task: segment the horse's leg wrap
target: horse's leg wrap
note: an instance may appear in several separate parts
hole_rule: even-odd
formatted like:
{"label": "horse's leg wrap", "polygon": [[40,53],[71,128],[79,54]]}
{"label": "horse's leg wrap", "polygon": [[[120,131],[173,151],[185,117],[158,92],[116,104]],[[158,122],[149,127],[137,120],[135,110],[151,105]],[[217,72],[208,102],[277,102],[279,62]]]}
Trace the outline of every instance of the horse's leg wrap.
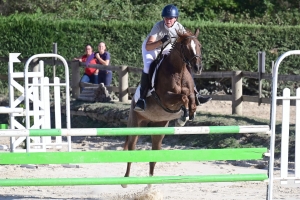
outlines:
{"label": "horse's leg wrap", "polygon": [[189,113],[188,109],[183,106],[182,105],[183,115],[181,116],[181,120],[185,122],[186,122],[188,117],[189,117]]}
{"label": "horse's leg wrap", "polygon": [[196,112],[193,112],[195,113],[191,116],[189,116],[189,121],[193,121],[196,115]]}
{"label": "horse's leg wrap", "polygon": [[149,74],[147,74],[143,72],[142,75],[141,80],[140,93],[140,97],[137,102],[135,106],[134,110],[139,111],[144,111],[146,108],[146,103],[145,99],[149,88]]}
{"label": "horse's leg wrap", "polygon": [[183,106],[182,105],[183,114],[180,118],[175,121],[175,127],[180,127],[184,126],[187,121],[189,116],[189,112],[188,109],[187,109]]}

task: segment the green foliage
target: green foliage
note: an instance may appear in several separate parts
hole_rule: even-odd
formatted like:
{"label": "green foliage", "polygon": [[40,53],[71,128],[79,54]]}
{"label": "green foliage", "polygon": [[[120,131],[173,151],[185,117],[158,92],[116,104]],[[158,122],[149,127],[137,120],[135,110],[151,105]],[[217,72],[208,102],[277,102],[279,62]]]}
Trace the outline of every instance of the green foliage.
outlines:
{"label": "green foliage", "polygon": [[[0,17],[0,57],[7,57],[10,52],[20,52],[23,58],[29,57],[35,54],[52,52],[52,45],[55,41],[58,45],[58,54],[62,55],[65,59],[70,60],[83,54],[85,45],[89,43],[96,48],[99,42],[104,41],[112,57],[111,61],[112,65],[124,65],[142,68],[141,46],[142,42],[149,32],[154,23],[149,21],[122,21],[111,20],[108,22],[100,22],[96,20],[49,20],[38,14],[32,15],[12,15],[9,17]],[[181,23],[186,27],[193,31],[197,28],[200,28],[200,34],[199,39],[203,47],[203,61],[206,71],[229,71],[233,70],[252,71],[257,71],[257,51],[266,51],[266,72],[271,73],[271,62],[277,59],[278,56],[289,50],[300,49],[300,45],[299,26],[273,26],[251,25],[232,23],[222,23],[199,21],[182,20]],[[300,57],[292,56],[284,60],[280,69],[280,74],[299,74]],[[135,87],[139,78],[130,77],[130,85]],[[0,69],[7,72],[7,68],[4,67]],[[63,73],[63,71],[58,71],[57,74]],[[7,66],[6,62],[3,66]],[[116,78],[114,81],[117,84]]]}
{"label": "green foliage", "polygon": [[179,9],[180,15],[180,19],[189,20],[193,21],[202,19],[210,21],[227,22],[237,22],[276,25],[295,25],[299,24],[299,2],[292,0],[266,0],[262,1],[242,0],[174,0],[172,1],[168,0],[163,2],[156,0],[151,1],[147,0],[143,1],[139,0],[113,0],[115,1],[101,0],[97,1],[91,0],[50,0],[46,1],[38,0],[27,0],[9,1],[5,0],[0,2],[0,11],[1,15],[6,16],[17,13],[22,13],[50,15],[55,19],[86,19],[102,21],[119,20],[119,21],[142,20],[147,20],[156,21],[161,19],[161,11],[164,6],[168,4],[175,4]]}
{"label": "green foliage", "polygon": [[[85,44],[90,43],[95,47],[100,41],[104,41],[107,45],[108,49],[112,56],[112,65],[126,65],[136,67],[142,67],[141,44],[149,31],[153,23],[147,21],[136,23],[135,21],[125,22],[116,21],[112,20],[106,23],[98,23],[93,20],[47,20],[36,14],[31,16],[21,15],[13,15],[7,18],[1,18],[0,43],[3,48],[0,51],[0,57],[7,57],[9,52],[20,52],[22,57],[29,57],[38,53],[47,53],[52,52],[52,42],[58,42],[58,53],[68,60],[70,60],[83,54]],[[298,27],[286,27],[247,25],[228,23],[193,22],[189,21],[182,21],[183,24],[193,30],[200,26],[201,34],[199,38],[203,46],[203,60],[206,71],[228,71],[232,70],[257,71],[257,51],[266,51],[266,68],[267,72],[271,72],[271,61],[276,59],[279,55],[289,50],[299,49]],[[299,74],[299,57],[292,56],[284,60],[283,65],[280,69],[280,73],[289,74]],[[129,80],[130,86],[136,86],[139,79],[138,75],[130,74]],[[248,88],[258,88],[251,81],[245,80],[243,84]],[[1,68],[2,74],[7,74],[7,63],[3,63]],[[56,73],[63,78],[64,71],[62,67],[58,67]],[[47,76],[52,77],[52,68],[48,67],[46,71]],[[18,71],[23,71],[23,65],[14,65]],[[113,85],[119,85],[115,74],[113,80]],[[264,84],[264,89],[269,90],[271,84]],[[250,94],[257,93],[254,89]]]}

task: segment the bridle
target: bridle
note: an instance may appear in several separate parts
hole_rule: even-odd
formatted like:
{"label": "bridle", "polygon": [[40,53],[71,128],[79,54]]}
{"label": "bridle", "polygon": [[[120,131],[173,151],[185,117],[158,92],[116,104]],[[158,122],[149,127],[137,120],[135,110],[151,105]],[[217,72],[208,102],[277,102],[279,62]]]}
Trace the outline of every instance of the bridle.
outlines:
{"label": "bridle", "polygon": [[[191,61],[196,58],[200,58],[201,61],[202,59],[202,54],[197,55],[197,54],[192,57],[192,58],[188,60],[185,55],[184,52],[184,46],[185,46],[182,42],[187,39],[190,38],[197,38],[194,36],[189,36],[185,38],[180,42],[180,47],[181,47],[180,49],[181,57],[184,63],[186,63],[190,68],[191,66]],[[176,41],[175,42],[176,44]]]}

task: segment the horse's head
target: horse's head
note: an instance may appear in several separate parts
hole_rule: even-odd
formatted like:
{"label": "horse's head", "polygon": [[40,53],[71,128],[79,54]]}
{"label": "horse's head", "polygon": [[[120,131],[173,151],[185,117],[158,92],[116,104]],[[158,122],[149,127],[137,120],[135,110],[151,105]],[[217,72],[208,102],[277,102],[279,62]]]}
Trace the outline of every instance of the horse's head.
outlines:
{"label": "horse's head", "polygon": [[197,29],[195,33],[196,34],[194,34],[189,31],[185,32],[186,33],[181,33],[177,31],[178,36],[179,36],[177,40],[177,45],[180,44],[180,48],[181,56],[183,60],[192,71],[196,74],[200,74],[202,70],[202,58],[201,45],[198,39],[197,38],[199,34],[199,29]]}

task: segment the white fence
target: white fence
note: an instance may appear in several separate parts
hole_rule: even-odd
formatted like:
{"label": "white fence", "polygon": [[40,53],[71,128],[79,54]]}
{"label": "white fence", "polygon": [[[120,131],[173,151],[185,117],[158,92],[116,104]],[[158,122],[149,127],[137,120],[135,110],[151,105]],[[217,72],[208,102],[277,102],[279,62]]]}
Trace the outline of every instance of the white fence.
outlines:
{"label": "white fence", "polygon": [[[66,128],[71,128],[70,119],[70,108],[69,70],[67,62],[62,56],[55,54],[38,54],[29,58],[24,67],[24,72],[14,72],[13,62],[9,60],[8,67],[9,93],[9,108],[5,107],[0,107],[0,113],[8,113],[10,121],[9,125],[11,129],[42,129],[51,128],[51,123],[50,106],[51,108],[50,95],[53,90],[53,100],[55,109],[54,116],[56,128],[62,128],[61,119],[61,102],[62,100],[60,91],[62,87],[65,87],[66,100]],[[11,137],[10,148],[11,152],[36,151],[46,151],[46,149],[56,146],[56,148],[60,148],[64,145],[68,145],[68,150],[71,151],[71,136],[67,137],[68,142],[63,142],[61,136],[56,137],[53,143],[50,136],[45,137]],[[29,64],[34,60],[38,58],[44,58],[47,57],[52,57],[60,59],[63,63],[65,68],[65,83],[60,83],[60,79],[57,77],[54,78],[54,82],[50,83],[48,77],[44,77],[44,63],[42,60],[29,73]],[[24,88],[20,83],[15,80],[15,78],[24,78]],[[19,146],[26,142],[26,149]],[[21,95],[16,98],[16,93],[21,93]],[[20,104],[25,104],[25,110],[23,105]],[[51,91],[51,85],[53,88]]]}
{"label": "white fence", "polygon": [[[271,112],[271,130],[270,151],[269,172],[268,195],[268,200],[273,199],[273,193],[274,191],[273,184],[275,180],[280,180],[282,184],[288,184],[288,180],[293,180],[295,184],[300,184],[300,88],[298,88],[296,92],[296,96],[290,96],[290,89],[286,88],[283,91],[283,96],[277,96],[278,76],[278,69],[283,59],[291,55],[300,55],[300,50],[295,50],[293,51],[289,51],[280,56],[277,60],[273,69],[272,97]],[[281,126],[282,124],[281,137],[281,143],[280,176],[276,176],[274,172],[274,164],[276,131],[277,102],[282,99],[282,119]],[[295,137],[295,165],[294,169],[291,169],[292,173],[289,173],[289,163],[288,159],[289,155],[288,149],[290,144],[289,140],[290,130],[290,106],[291,100],[296,100],[296,106]]]}

